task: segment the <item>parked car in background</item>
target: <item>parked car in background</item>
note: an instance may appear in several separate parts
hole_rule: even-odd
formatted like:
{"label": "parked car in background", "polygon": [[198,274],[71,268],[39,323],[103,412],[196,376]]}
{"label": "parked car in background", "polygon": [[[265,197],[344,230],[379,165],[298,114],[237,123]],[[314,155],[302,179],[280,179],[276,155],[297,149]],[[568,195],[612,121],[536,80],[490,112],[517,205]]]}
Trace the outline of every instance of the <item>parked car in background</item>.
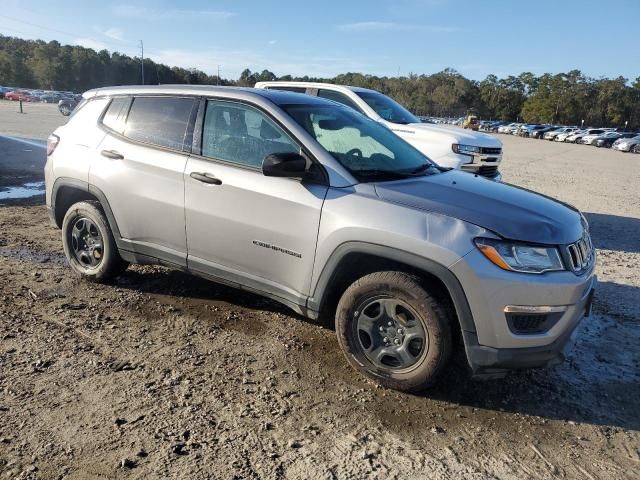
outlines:
{"label": "parked car in background", "polygon": [[62,99],[58,102],[58,108],[62,115],[69,116],[79,103],[83,97],[80,95],[75,95],[70,97],[66,97]]}
{"label": "parked car in background", "polygon": [[29,91],[25,90],[15,90],[5,93],[4,98],[8,100],[15,101],[24,101],[29,102],[34,101],[38,98],[34,96]]}
{"label": "parked car in background", "polygon": [[630,138],[619,138],[613,142],[612,149],[621,151],[625,152],[629,152],[640,153],[640,134]]}
{"label": "parked car in background", "polygon": [[592,144],[593,145],[600,148],[611,148],[614,142],[619,139],[624,139],[633,138],[639,134],[636,132],[609,132],[601,136],[600,136],[593,141]]}
{"label": "parked car in background", "polygon": [[295,92],[328,99],[348,106],[369,118],[385,126],[441,166],[459,169],[495,180],[501,180],[501,175],[498,170],[502,155],[502,143],[496,138],[488,134],[433,124],[425,124],[405,108],[394,100],[378,91],[363,88],[323,83],[284,81],[258,82],[255,88]]}
{"label": "parked car in background", "polygon": [[40,101],[46,103],[57,103],[62,99],[64,98],[63,94],[56,92],[49,92],[44,94],[39,97]]}
{"label": "parked car in background", "polygon": [[581,143],[587,145],[593,145],[594,141],[601,138],[607,137],[607,136],[615,138],[619,138],[619,133],[612,131],[604,131],[603,133],[597,134],[590,134],[586,135],[581,139]]}
{"label": "parked car in background", "polygon": [[502,126],[507,124],[509,122],[499,121],[490,121],[481,126],[480,129],[484,131],[493,133],[497,133],[499,128]]}
{"label": "parked car in background", "polygon": [[538,139],[542,139],[547,132],[551,132],[557,130],[559,127],[551,125],[545,125],[547,126],[542,126],[542,128],[538,128],[533,130],[529,132],[529,137],[531,138]]}
{"label": "parked car in background", "polygon": [[559,142],[563,142],[569,137],[573,135],[583,131],[584,130],[578,129],[573,129],[557,135],[552,139],[555,141]]}
{"label": "parked car in background", "polygon": [[568,143],[573,143],[582,144],[585,137],[590,136],[594,136],[599,135],[605,133],[605,129],[587,129],[580,132],[577,132],[569,136],[564,141]]}
{"label": "parked car in background", "polygon": [[535,138],[536,138],[537,134],[537,132],[548,128],[548,125],[532,124],[531,124],[520,130],[520,135],[524,137]]}
{"label": "parked car in background", "polygon": [[556,129],[549,131],[545,133],[543,139],[551,141],[555,140],[558,135],[565,134],[570,134],[578,130],[578,128],[576,127],[560,127]]}
{"label": "parked car in background", "polygon": [[505,129],[504,133],[513,135],[516,134],[516,133],[523,124],[519,123],[514,123],[516,124],[512,124]]}
{"label": "parked car in background", "polygon": [[5,94],[12,91],[13,89],[9,87],[0,86],[0,98],[4,98]]}

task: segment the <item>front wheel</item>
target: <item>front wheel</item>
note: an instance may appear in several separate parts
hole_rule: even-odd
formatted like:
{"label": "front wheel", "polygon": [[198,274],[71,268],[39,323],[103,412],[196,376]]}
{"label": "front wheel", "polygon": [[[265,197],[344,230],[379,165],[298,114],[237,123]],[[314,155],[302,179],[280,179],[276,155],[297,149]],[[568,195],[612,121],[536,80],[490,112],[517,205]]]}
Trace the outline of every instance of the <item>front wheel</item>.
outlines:
{"label": "front wheel", "polygon": [[632,149],[633,153],[640,154],[640,144],[637,144],[632,147]]}
{"label": "front wheel", "polygon": [[448,362],[452,347],[451,329],[444,309],[420,284],[419,279],[406,273],[389,271],[374,273],[364,276],[348,287],[339,302],[336,314],[336,329],[339,343],[349,363],[359,371],[385,387],[410,392],[421,391],[431,386]]}
{"label": "front wheel", "polygon": [[86,279],[97,282],[105,282],[116,276],[127,268],[128,264],[122,260],[119,254],[116,243],[106,218],[98,202],[92,201],[82,201],[71,206],[64,217],[62,228],[62,235],[64,251],[71,268]]}

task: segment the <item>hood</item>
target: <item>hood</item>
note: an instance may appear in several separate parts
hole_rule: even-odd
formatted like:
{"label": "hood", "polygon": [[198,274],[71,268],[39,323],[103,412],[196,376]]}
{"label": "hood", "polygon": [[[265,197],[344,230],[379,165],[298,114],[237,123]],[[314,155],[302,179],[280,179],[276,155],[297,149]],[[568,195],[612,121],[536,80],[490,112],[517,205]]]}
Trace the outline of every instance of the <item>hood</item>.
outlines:
{"label": "hood", "polygon": [[404,125],[400,124],[386,123],[392,129],[390,130],[427,137],[441,138],[444,135],[449,135],[453,143],[477,146],[498,148],[502,147],[502,143],[498,139],[491,135],[470,130],[465,130],[455,127],[442,125],[419,123],[415,123]]}
{"label": "hood", "polygon": [[391,182],[375,183],[376,194],[383,200],[453,217],[490,230],[507,239],[528,242],[559,245],[571,243],[581,238],[583,232],[582,217],[579,211],[573,207],[537,193],[507,184],[496,182],[464,172],[452,170],[445,173]]}

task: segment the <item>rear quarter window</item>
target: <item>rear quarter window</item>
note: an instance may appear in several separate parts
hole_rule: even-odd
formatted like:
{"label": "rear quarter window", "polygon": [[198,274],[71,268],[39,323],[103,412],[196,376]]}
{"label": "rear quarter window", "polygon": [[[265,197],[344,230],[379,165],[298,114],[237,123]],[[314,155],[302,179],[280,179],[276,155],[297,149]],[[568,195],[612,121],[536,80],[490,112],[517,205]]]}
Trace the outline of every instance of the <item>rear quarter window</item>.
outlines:
{"label": "rear quarter window", "polygon": [[195,99],[186,97],[135,97],[129,111],[123,135],[133,140],[173,149],[182,150]]}
{"label": "rear quarter window", "polygon": [[102,122],[106,127],[118,133],[122,134],[124,130],[126,117],[131,101],[131,97],[115,97],[109,105],[103,117]]}
{"label": "rear quarter window", "polygon": [[69,124],[76,126],[88,127],[92,125],[95,126],[98,119],[104,110],[108,102],[108,98],[94,98],[84,100],[73,112],[69,119],[68,125]]}

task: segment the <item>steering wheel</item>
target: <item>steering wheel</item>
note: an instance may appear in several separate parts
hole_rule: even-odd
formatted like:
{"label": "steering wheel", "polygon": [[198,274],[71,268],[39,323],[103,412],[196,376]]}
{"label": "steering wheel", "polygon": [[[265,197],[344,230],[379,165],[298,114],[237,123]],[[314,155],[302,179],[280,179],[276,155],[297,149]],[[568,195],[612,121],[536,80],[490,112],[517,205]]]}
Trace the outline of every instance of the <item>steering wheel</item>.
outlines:
{"label": "steering wheel", "polygon": [[348,156],[355,155],[356,155],[360,157],[361,159],[363,156],[363,152],[358,148],[353,148],[344,154]]}

